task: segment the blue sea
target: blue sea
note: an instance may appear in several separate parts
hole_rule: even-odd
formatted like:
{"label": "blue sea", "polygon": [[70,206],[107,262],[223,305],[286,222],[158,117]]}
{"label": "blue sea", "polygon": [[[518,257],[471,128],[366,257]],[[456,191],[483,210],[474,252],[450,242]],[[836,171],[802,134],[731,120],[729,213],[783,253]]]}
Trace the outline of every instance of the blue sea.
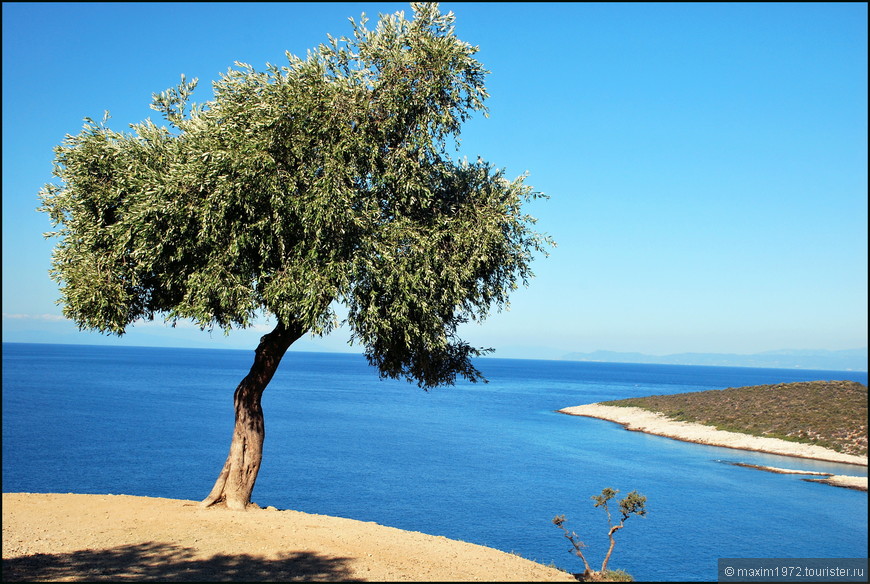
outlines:
{"label": "blue sea", "polygon": [[[803,481],[800,476],[773,474],[722,463],[727,461],[847,474],[867,474],[863,468],[691,444],[625,430],[616,423],[555,413],[559,408],[613,399],[795,381],[849,379],[867,384],[867,373],[522,360],[488,358],[477,361],[489,384],[464,383],[427,392],[405,382],[381,380],[361,355],[289,351],[263,397],[267,437],[263,463],[252,498],[259,505],[346,517],[485,545],[574,572],[583,570],[551,518],[560,514],[587,544],[586,555],[597,568],[607,548],[607,517],[589,498],[608,486],[626,493],[635,489],[647,497],[647,517],[631,517],[619,533],[610,568],[628,570],[637,580],[716,581],[718,558],[821,558],[868,557],[867,493]],[[233,423],[232,394],[252,363],[253,351],[2,343],[2,491],[105,493],[200,500],[208,494],[227,454]]]}

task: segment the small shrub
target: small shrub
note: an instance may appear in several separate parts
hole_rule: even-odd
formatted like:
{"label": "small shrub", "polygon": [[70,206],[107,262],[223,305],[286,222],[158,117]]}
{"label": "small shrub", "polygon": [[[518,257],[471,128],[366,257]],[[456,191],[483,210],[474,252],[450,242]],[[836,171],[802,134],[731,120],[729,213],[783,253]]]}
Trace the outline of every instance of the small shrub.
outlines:
{"label": "small shrub", "polygon": [[633,582],[634,578],[628,573],[623,570],[619,569],[620,570],[607,570],[603,575],[603,581],[616,582]]}
{"label": "small shrub", "polygon": [[621,515],[620,522],[614,525],[608,504],[616,495],[620,491],[605,487],[600,494],[591,497],[595,502],[595,507],[603,507],[606,513],[609,527],[608,536],[610,540],[610,545],[604,559],[600,570],[596,571],[592,569],[582,550],[586,545],[579,538],[575,532],[569,532],[564,524],[566,520],[564,515],[557,516],[551,521],[564,532],[564,537],[572,543],[572,552],[582,560],[585,569],[582,575],[576,575],[580,581],[633,581],[633,577],[621,570],[614,571],[606,569],[615,545],[614,534],[624,527],[625,522],[631,515],[646,516],[646,497],[634,490],[618,502]]}

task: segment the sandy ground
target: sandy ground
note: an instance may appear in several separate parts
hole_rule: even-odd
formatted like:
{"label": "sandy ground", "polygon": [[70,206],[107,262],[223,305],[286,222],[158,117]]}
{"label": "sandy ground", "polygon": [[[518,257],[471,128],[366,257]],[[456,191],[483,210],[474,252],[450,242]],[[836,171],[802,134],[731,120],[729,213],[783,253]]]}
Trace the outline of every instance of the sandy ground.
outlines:
{"label": "sandy ground", "polygon": [[268,508],[237,512],[217,508],[201,509],[192,501],[112,495],[2,493],[2,581],[114,581],[131,580],[190,581],[576,581],[570,574],[497,550],[454,540],[382,526],[374,523]]}
{"label": "sandy ground", "polygon": [[[671,420],[662,414],[634,407],[607,406],[596,403],[564,408],[558,411],[566,414],[596,418],[623,424],[627,430],[637,431],[689,442],[803,458],[857,465],[867,467],[868,458],[840,453],[819,446],[719,430],[702,424]],[[869,488],[867,477],[835,475],[811,480],[865,491]],[[797,471],[792,471],[796,474],[807,474]]]}

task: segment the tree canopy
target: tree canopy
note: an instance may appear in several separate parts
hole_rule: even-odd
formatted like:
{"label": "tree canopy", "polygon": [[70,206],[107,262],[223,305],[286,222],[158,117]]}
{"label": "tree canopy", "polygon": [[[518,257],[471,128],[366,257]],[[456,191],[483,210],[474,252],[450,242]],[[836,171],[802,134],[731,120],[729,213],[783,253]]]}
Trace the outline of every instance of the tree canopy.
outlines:
{"label": "tree canopy", "polygon": [[56,231],[45,235],[59,239],[53,254],[51,275],[59,284],[64,315],[83,328],[120,335],[138,319],[191,320],[203,329],[249,327],[261,313],[315,334],[326,334],[337,324],[336,305],[346,306],[352,342],[364,345],[367,358],[384,376],[409,379],[426,388],[454,381],[457,373],[473,381],[481,378],[470,359],[488,350],[473,347],[458,337],[457,326],[507,306],[509,292],[531,277],[530,262],[552,242],[533,230],[535,220],[521,209],[528,200],[540,196],[519,177],[511,181],[488,162],[452,159],[462,124],[475,112],[486,113],[485,68],[473,57],[478,49],[455,37],[452,13],[442,14],[435,3],[415,3],[410,21],[402,12],[381,16],[375,28],[368,28],[365,16],[352,22],[352,37],[332,38],[302,58],[288,54],[285,66],[267,65],[263,72],[241,62],[213,82],[214,98],[199,104],[190,102],[196,79],[153,96],[152,108],[160,112],[168,125],[159,126],[148,119],[121,133],[87,118],[79,135],[68,135],[55,150],[55,173],[61,184],[47,184],[41,192],[41,210],[49,213]]}

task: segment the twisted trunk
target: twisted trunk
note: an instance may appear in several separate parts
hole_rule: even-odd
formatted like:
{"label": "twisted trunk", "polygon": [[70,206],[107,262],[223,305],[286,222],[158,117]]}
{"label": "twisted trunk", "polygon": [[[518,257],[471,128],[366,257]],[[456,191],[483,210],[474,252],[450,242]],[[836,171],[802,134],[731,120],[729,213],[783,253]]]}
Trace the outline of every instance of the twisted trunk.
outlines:
{"label": "twisted trunk", "polygon": [[624,519],[620,524],[611,527],[609,531],[608,536],[610,540],[610,545],[603,562],[600,572],[602,574],[606,571],[608,563],[614,548],[615,544],[614,533],[618,530],[622,528],[624,524]]}
{"label": "twisted trunk", "polygon": [[254,362],[248,374],[237,387],[234,394],[235,424],[229,454],[210,494],[200,504],[203,508],[224,502],[229,509],[244,510],[249,503],[261,462],[265,431],[261,400],[262,394],[273,376],[282,358],[291,344],[301,337],[304,332],[298,324],[287,326],[279,322],[273,331],[263,336],[255,353]]}

